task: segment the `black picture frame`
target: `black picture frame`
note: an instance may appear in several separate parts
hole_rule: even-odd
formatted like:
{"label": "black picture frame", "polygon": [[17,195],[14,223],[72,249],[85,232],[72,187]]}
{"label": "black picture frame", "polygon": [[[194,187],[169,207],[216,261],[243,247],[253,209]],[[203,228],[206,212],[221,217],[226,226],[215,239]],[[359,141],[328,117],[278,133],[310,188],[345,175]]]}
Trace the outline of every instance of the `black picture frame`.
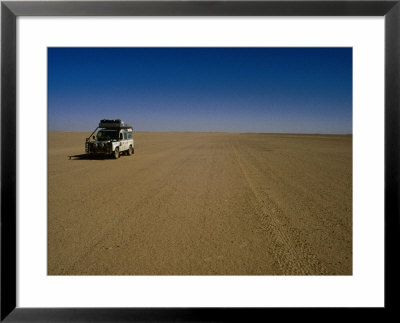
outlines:
{"label": "black picture frame", "polygon": [[[377,308],[373,311],[363,311],[369,316],[386,314],[397,309],[396,295],[399,285],[397,258],[399,254],[399,231],[400,226],[399,211],[399,179],[400,151],[399,147],[400,89],[400,0],[360,1],[333,1],[325,0],[303,1],[260,1],[75,1],[71,2],[47,1],[43,2],[33,1],[2,1],[1,6],[1,282],[0,320],[7,322],[75,322],[98,321],[103,322],[154,321],[252,321],[251,316],[269,319],[265,311],[296,311],[296,315],[315,316],[315,312],[311,314],[307,309],[227,308],[30,308],[16,308],[17,291],[16,286],[16,166],[16,149],[9,149],[16,146],[16,17],[21,16],[384,16],[385,23],[385,199],[385,305],[383,309]],[[337,315],[331,309],[323,309],[333,315]]]}

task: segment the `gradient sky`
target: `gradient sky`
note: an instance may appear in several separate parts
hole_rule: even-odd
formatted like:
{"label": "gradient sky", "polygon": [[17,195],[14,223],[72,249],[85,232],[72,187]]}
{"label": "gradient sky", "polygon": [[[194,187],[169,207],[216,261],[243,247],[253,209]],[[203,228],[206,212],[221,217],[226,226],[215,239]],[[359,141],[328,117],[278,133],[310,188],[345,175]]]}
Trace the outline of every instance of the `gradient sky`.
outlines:
{"label": "gradient sky", "polygon": [[92,131],[102,118],[121,119],[133,125],[135,131],[215,131],[238,132],[295,133],[352,133],[352,48],[48,48],[48,119],[50,131]]}

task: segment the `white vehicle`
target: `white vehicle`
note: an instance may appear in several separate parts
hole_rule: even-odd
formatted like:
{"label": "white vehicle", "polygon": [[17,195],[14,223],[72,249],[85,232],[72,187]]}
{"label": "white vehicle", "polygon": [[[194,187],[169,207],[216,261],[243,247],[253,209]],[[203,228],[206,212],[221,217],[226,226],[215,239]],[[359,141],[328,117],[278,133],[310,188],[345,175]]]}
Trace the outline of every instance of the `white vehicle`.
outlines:
{"label": "white vehicle", "polygon": [[[86,140],[85,147],[86,154],[94,154],[109,155],[115,159],[119,158],[121,154],[131,155],[134,154],[134,149],[133,128],[129,125],[118,119],[114,120],[105,120],[100,121],[99,125]],[[96,135],[93,134],[97,131]]]}

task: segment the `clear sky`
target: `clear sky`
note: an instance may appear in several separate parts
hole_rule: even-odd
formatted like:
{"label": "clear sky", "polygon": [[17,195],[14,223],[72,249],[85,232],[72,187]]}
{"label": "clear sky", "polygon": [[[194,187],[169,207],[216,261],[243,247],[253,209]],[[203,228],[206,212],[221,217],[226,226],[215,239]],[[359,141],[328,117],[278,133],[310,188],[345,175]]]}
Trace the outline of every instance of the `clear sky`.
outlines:
{"label": "clear sky", "polygon": [[48,119],[50,131],[92,131],[101,119],[121,119],[133,126],[135,131],[209,131],[287,133],[352,133],[352,48],[48,48]]}

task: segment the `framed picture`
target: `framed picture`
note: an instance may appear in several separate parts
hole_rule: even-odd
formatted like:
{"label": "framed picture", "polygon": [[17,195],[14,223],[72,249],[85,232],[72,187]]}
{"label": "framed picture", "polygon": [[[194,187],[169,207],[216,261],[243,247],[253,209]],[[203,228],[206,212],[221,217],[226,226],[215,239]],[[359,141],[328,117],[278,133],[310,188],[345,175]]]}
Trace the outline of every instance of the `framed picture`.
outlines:
{"label": "framed picture", "polygon": [[396,1],[142,1],[44,2],[3,1],[1,7],[1,136],[2,140],[1,255],[1,321],[227,321],[244,320],[273,308],[395,308],[394,291],[398,285],[395,257],[399,240],[398,176],[399,168],[399,27],[400,4]]}

